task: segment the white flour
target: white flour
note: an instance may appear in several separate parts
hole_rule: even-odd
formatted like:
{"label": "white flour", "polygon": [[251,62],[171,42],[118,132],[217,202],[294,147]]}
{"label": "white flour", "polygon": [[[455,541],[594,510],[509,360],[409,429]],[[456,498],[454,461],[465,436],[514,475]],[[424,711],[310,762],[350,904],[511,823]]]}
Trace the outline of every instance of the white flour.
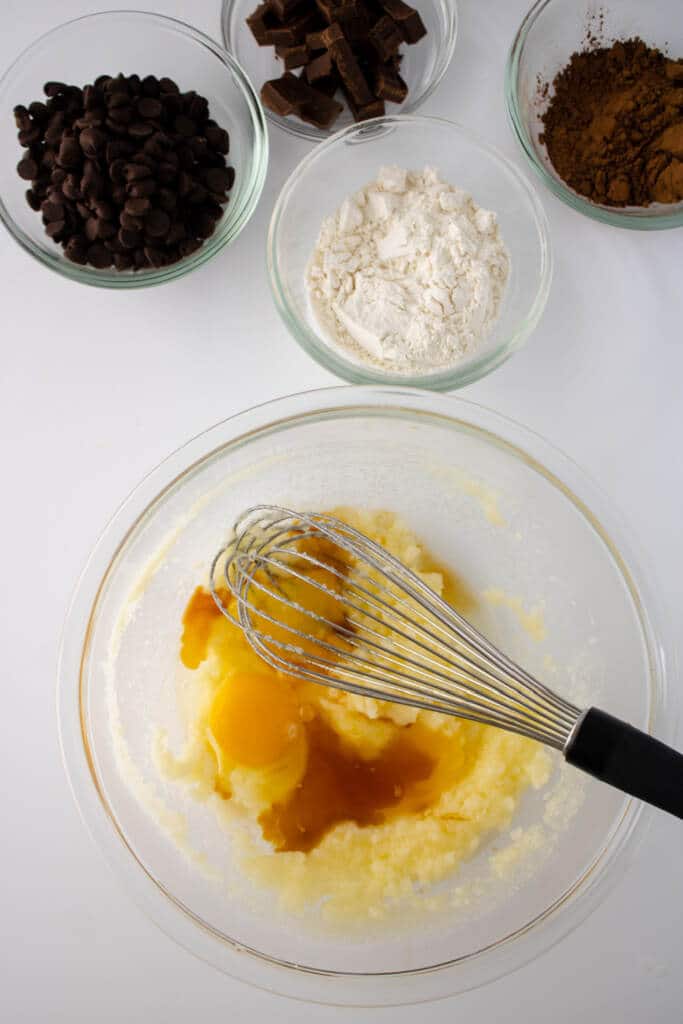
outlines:
{"label": "white flour", "polygon": [[498,315],[509,271],[509,258],[499,232],[496,214],[478,207],[467,193],[442,181],[433,168],[414,173],[394,166],[381,169],[377,180],[344,201],[335,215],[324,220],[318,242],[308,267],[306,284],[312,309],[327,339],[357,361],[402,374],[425,373],[447,368],[474,351],[485,338]]}

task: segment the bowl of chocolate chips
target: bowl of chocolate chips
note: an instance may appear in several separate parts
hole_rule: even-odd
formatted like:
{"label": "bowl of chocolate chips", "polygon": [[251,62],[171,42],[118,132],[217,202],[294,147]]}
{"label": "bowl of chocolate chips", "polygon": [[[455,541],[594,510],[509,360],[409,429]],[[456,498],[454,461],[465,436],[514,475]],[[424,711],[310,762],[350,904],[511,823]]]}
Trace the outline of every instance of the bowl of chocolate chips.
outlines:
{"label": "bowl of chocolate chips", "polygon": [[139,12],[122,11],[91,15],[68,22],[37,39],[12,65],[0,80],[0,137],[3,141],[0,174],[0,218],[19,245],[47,266],[82,283],[115,288],[140,287],[172,280],[203,264],[235,239],[254,212],[264,183],[268,158],[267,131],[261,103],[240,66],[223,48],[197,30],[175,19]]}
{"label": "bowl of chocolate chips", "polygon": [[415,112],[440,83],[453,56],[457,32],[457,0],[260,0],[223,0],[222,27],[224,44],[243,66],[260,94],[268,119],[293,135],[318,141],[351,124],[387,114]]}

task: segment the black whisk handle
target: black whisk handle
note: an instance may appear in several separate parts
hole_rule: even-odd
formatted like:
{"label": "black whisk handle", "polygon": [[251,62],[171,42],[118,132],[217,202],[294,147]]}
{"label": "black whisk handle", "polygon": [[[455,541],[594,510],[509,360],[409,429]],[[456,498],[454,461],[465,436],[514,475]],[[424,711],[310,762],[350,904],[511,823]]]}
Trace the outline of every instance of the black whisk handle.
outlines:
{"label": "black whisk handle", "polygon": [[590,708],[580,721],[564,752],[567,762],[585,771],[599,779],[629,794],[683,819],[683,755],[647,734],[597,708]]}

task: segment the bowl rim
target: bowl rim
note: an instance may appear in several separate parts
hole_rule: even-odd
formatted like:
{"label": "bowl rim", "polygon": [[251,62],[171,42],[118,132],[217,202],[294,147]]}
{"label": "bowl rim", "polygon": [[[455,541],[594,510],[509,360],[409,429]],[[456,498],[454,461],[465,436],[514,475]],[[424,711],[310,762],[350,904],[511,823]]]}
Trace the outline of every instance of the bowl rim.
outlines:
{"label": "bowl rim", "polygon": [[[526,342],[537,326],[544,311],[550,291],[553,273],[553,259],[548,219],[537,189],[527,177],[500,150],[457,122],[441,117],[421,115],[391,114],[346,127],[315,147],[298,163],[283,185],[273,207],[267,235],[267,265],[270,288],[278,312],[288,331],[304,351],[326,369],[351,384],[380,384],[444,391],[462,388],[486,376],[505,362]],[[288,302],[277,256],[279,229],[286,207],[302,175],[329,149],[345,144],[355,136],[368,135],[412,126],[433,126],[456,134],[475,146],[496,164],[501,165],[512,178],[530,204],[540,251],[540,267],[537,290],[530,308],[513,333],[493,350],[463,366],[458,365],[428,374],[407,375],[391,373],[354,363],[335,350],[314,330],[300,319]]]}
{"label": "bowl rim", "polygon": [[[399,112],[409,114],[417,110],[434,92],[441,82],[453,59],[458,36],[459,14],[457,0],[438,0],[445,15],[446,30],[440,42],[434,73],[427,86],[416,95],[409,93],[408,98],[398,109]],[[266,108],[265,113],[267,120],[288,134],[312,142],[318,142],[331,138],[336,132],[329,129],[323,130],[293,118],[282,117]],[[239,0],[222,0],[221,11],[221,37],[226,50],[230,53],[234,52],[233,39],[230,29],[230,24],[233,11]]]}
{"label": "bowl rim", "polygon": [[[305,420],[344,414],[401,415],[436,420],[452,429],[470,428],[518,457],[562,491],[601,538],[625,582],[639,617],[650,664],[648,728],[670,743],[675,727],[668,707],[666,677],[676,669],[673,636],[650,570],[643,576],[641,555],[636,562],[629,530],[601,489],[566,455],[535,432],[487,407],[459,398],[406,388],[338,387],[298,394],[264,403],[230,417],[198,435],[169,455],[134,488],[104,529],[77,582],[65,620],[58,660],[57,710],[62,757],[73,796],[88,831],[116,875],[141,908],[165,933],[198,957],[236,978],[290,997],[337,1005],[399,1005],[438,999],[488,983],[534,959],[578,926],[605,898],[630,864],[654,812],[630,799],[608,829],[595,856],[579,878],[544,911],[512,933],[456,960],[410,970],[366,974],[319,969],[275,959],[215,931],[159,884],[133,850],[109,807],[99,784],[88,743],[81,691],[91,621],[97,610],[97,602],[128,539],[181,482],[207,460],[260,436]],[[544,462],[559,465],[560,476]],[[610,538],[617,532],[620,546]]]}
{"label": "bowl rim", "polygon": [[551,192],[571,208],[601,223],[622,228],[643,231],[669,229],[683,226],[683,202],[675,205],[675,212],[667,212],[668,207],[661,203],[654,208],[660,212],[650,212],[654,207],[636,208],[609,207],[594,203],[576,193],[557,176],[551,174],[539,159],[521,112],[517,85],[520,66],[525,46],[530,32],[548,7],[565,0],[536,0],[524,17],[513,39],[506,62],[504,76],[504,90],[506,110],[512,132],[534,172]]}
{"label": "bowl rim", "polygon": [[38,244],[17,225],[0,194],[0,219],[11,236],[23,249],[45,266],[71,280],[97,287],[124,289],[153,286],[175,280],[204,264],[238,237],[256,209],[265,181],[268,164],[269,144],[265,116],[258,96],[244,71],[232,55],[205,33],[180,19],[148,11],[123,8],[89,13],[58,24],[34,39],[12,62],[0,78],[0,99],[11,87],[15,70],[40,47],[63,32],[76,29],[83,22],[104,21],[108,19],[132,19],[158,28],[172,31],[206,50],[223,64],[232,77],[245,101],[254,133],[254,145],[249,156],[248,183],[239,206],[233,207],[228,228],[218,231],[192,255],[170,266],[131,274],[78,266],[66,259],[57,245],[51,250]]}

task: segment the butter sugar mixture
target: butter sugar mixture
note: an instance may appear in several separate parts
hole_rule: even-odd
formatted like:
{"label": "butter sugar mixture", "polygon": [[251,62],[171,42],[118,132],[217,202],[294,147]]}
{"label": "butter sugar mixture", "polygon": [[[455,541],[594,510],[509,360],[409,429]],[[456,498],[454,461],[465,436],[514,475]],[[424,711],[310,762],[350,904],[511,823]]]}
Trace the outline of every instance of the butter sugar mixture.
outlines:
{"label": "butter sugar mixture", "polygon": [[[191,677],[186,748],[176,757],[166,749],[158,753],[161,774],[190,786],[199,799],[210,801],[230,830],[234,848],[241,849],[242,869],[257,885],[276,892],[286,908],[300,912],[323,901],[328,918],[381,916],[384,909],[449,876],[474,855],[489,837],[508,829],[524,789],[542,786],[549,778],[551,761],[547,751],[531,740],[476,723],[346,693],[282,675],[266,664],[252,651],[238,626],[221,615],[208,592],[200,587],[189,598],[182,624],[180,658]],[[424,581],[465,615],[476,614],[478,600],[463,581],[435,561],[414,534],[391,513],[344,509],[334,512],[376,540],[420,574]],[[317,550],[311,553],[328,564],[336,551]],[[318,609],[328,620],[336,603],[317,592],[330,607]],[[292,599],[310,608],[310,596],[292,595]]]}
{"label": "butter sugar mixture", "polygon": [[428,373],[448,368],[473,351],[485,340],[498,316],[509,272],[509,259],[494,213],[479,207],[467,193],[443,181],[435,170],[427,168],[417,173],[396,167],[381,168],[377,179],[344,201],[336,214],[325,220],[306,274],[310,305],[325,337],[349,357],[400,374]]}

